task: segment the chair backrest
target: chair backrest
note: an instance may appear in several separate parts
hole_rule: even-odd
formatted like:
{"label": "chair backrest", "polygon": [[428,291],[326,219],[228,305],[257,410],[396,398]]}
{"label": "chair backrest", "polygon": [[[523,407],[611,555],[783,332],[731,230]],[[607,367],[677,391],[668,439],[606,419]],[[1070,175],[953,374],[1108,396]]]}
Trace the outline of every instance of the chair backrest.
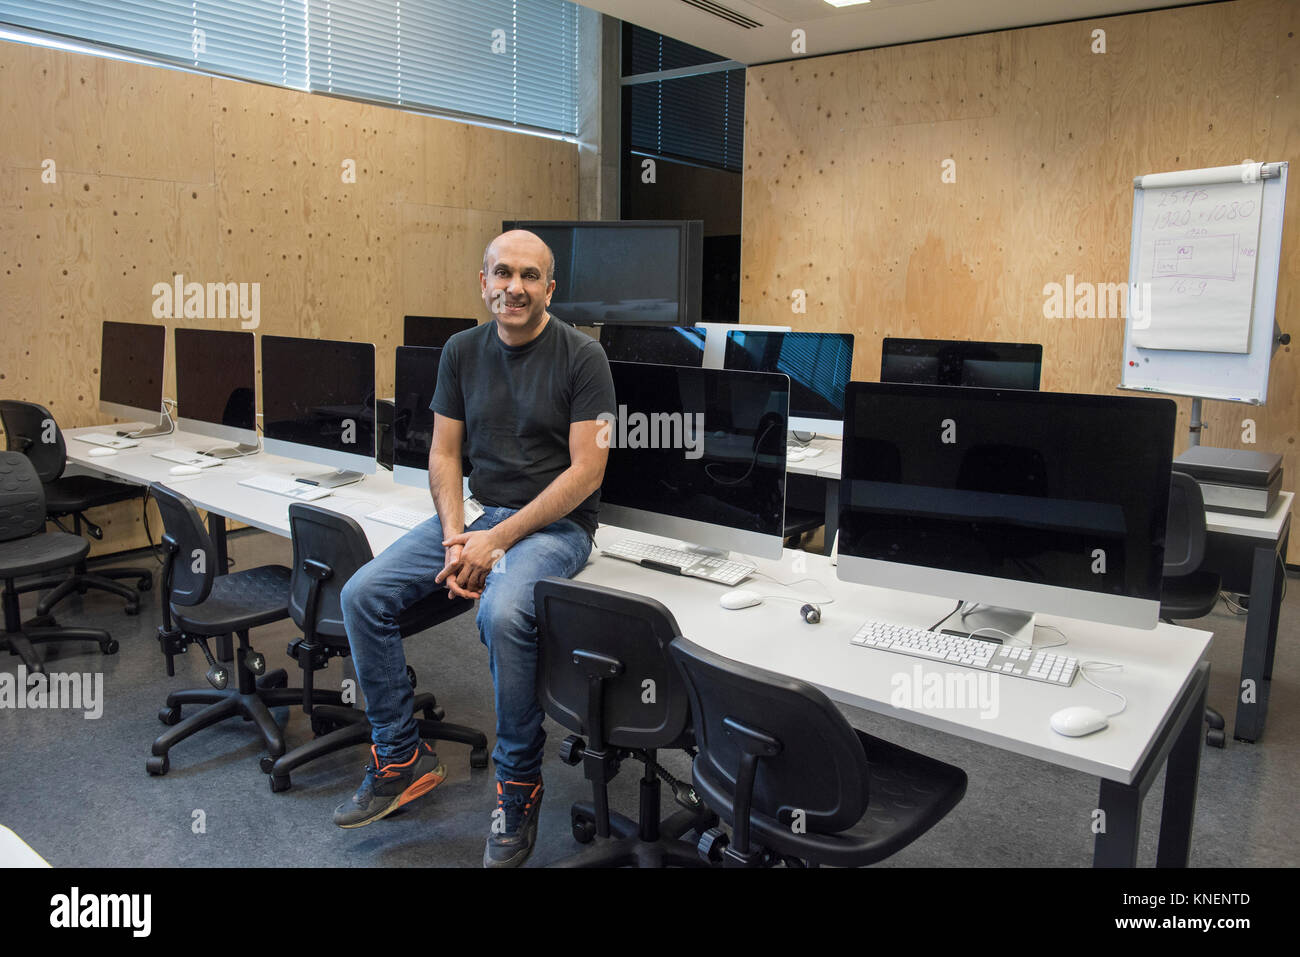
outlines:
{"label": "chair backrest", "polygon": [[[604,743],[627,748],[663,748],[675,745],[688,728],[689,710],[683,681],[667,650],[681,632],[668,609],[653,599],[590,584],[554,577],[539,580],[534,589],[536,619],[539,635],[537,679],[538,698],[545,712],[568,730],[594,736],[593,724],[597,721]],[[589,712],[589,670],[599,657],[619,662],[621,669],[602,683],[602,712],[594,721]]]}
{"label": "chair backrest", "polygon": [[0,541],[9,541],[29,536],[45,528],[45,496],[41,481],[31,461],[22,452],[0,452]]}
{"label": "chair backrest", "polygon": [[[304,503],[292,503],[289,508],[293,555],[289,610],[295,624],[320,636],[346,638],[341,606],[341,590],[355,572],[373,558],[372,550],[360,525],[353,518]],[[320,581],[315,601],[314,620],[309,620],[312,604],[309,598],[314,580],[308,569],[308,561],[328,568],[328,576]]]}
{"label": "chair backrest", "polygon": [[1171,490],[1166,531],[1163,576],[1167,578],[1186,576],[1198,570],[1203,560],[1206,540],[1206,524],[1203,497],[1198,483],[1188,474],[1175,471],[1171,473]]}
{"label": "chair backrest", "polygon": [[[736,796],[743,752],[741,745],[765,738],[776,743],[756,765],[751,812],[788,827],[800,810],[808,832],[832,834],[857,824],[867,808],[867,759],[857,735],[823,692],[805,682],[721,657],[682,637],[672,644],[671,653],[685,676],[698,752],[694,767],[695,775],[716,790]],[[712,808],[734,827],[727,808]]]}
{"label": "chair backrest", "polygon": [[164,523],[163,543],[168,552],[167,565],[164,571],[164,600],[177,605],[192,606],[200,604],[208,598],[216,572],[217,552],[196,508],[188,498],[157,482],[150,485],[150,492],[157,504]]}
{"label": "chair backrest", "polygon": [[3,424],[8,450],[22,452],[30,459],[42,483],[51,482],[60,477],[66,465],[66,447],[63,435],[52,415],[42,405],[16,400],[0,400],[0,420]]}

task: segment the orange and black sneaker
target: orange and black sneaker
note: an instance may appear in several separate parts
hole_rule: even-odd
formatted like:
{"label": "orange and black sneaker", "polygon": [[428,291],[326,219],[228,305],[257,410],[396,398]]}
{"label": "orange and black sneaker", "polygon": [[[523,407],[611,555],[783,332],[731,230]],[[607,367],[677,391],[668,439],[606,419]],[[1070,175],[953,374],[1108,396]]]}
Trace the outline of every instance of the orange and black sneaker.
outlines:
{"label": "orange and black sneaker", "polygon": [[529,857],[535,843],[539,808],[544,792],[542,779],[529,782],[497,781],[498,803],[492,817],[492,825],[485,849],[483,863],[485,868],[499,868],[518,867]]}
{"label": "orange and black sneaker", "polygon": [[377,820],[430,791],[445,780],[446,769],[428,743],[421,741],[411,756],[404,761],[381,764],[375,746],[371,747],[373,764],[367,765],[365,778],[351,799],[336,808],[333,815],[334,823],[343,828],[356,828]]}

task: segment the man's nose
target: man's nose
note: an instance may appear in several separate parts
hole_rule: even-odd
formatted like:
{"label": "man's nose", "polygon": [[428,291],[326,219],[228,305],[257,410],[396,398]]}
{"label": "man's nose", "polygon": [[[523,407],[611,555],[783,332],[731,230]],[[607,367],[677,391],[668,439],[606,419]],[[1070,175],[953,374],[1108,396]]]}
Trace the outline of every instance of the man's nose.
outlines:
{"label": "man's nose", "polygon": [[524,289],[521,277],[517,274],[512,274],[508,282],[507,291],[512,295],[519,295]]}

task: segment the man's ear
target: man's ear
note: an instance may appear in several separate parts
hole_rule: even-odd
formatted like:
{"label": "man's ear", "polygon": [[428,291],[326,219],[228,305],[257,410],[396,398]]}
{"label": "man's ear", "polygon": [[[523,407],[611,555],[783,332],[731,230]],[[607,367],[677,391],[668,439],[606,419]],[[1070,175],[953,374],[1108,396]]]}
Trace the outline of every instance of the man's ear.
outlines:
{"label": "man's ear", "polygon": [[546,293],[546,305],[549,307],[553,293],[556,287],[556,282],[553,278],[548,285]]}

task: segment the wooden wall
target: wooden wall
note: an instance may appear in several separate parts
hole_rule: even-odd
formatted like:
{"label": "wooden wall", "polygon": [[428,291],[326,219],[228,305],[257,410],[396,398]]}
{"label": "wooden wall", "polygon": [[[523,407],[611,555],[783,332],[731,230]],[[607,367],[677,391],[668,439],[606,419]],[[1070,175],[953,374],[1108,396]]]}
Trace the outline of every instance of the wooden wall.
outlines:
{"label": "wooden wall", "polygon": [[[1277,307],[1278,322],[1298,340],[1278,353],[1271,368],[1269,403],[1263,408],[1208,402],[1203,444],[1283,453],[1289,490],[1300,484],[1300,369],[1300,4],[1290,0],[1236,1],[850,53],[753,68],[748,71],[742,245],[741,321],[792,325],[798,329],[855,333],[855,379],[877,381],[883,336],[1034,341],[1044,345],[1043,389],[1100,393],[1116,392],[1123,339],[1122,319],[1045,319],[1043,287],[1052,281],[1127,282],[1134,174],[1258,161],[1291,160]],[[807,315],[792,314],[792,289],[807,291]],[[1184,449],[1190,400],[1182,399],[1178,452]],[[1257,444],[1241,444],[1244,418],[1257,422]],[[946,159],[955,159],[956,183],[940,181]],[[1106,53],[1091,52],[1095,29],[1105,30]],[[1292,541],[1289,561],[1300,561],[1300,541]]]}
{"label": "wooden wall", "polygon": [[[377,344],[379,395],[392,394],[393,347],[401,342],[403,314],[487,316],[477,286],[483,248],[507,218],[572,219],[578,213],[576,145],[282,89],[10,43],[0,43],[0,395],[44,403],[64,428],[108,422],[97,410],[100,323],[107,319],[238,329],[238,320],[154,320],[152,286],[181,272],[187,280],[261,283],[260,333],[369,341]],[[107,534],[95,551],[115,551],[144,544],[137,503],[100,511]],[[42,183],[42,163],[53,159],[56,182]],[[175,396],[169,335],[166,395]],[[356,183],[343,182],[343,161],[355,161]]]}

